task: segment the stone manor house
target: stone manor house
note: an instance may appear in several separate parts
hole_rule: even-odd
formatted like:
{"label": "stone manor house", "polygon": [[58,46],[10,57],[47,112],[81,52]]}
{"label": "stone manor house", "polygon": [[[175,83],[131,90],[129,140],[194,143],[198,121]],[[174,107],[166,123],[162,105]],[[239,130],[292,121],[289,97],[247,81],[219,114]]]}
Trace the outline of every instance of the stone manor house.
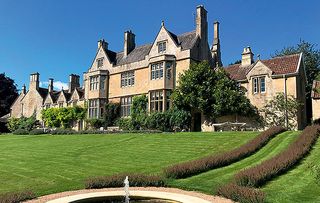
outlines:
{"label": "stone manor house", "polygon": [[[171,107],[170,96],[174,88],[178,85],[179,75],[189,68],[190,63],[208,60],[212,67],[222,66],[220,54],[219,23],[214,21],[214,35],[213,44],[209,47],[208,38],[208,31],[207,12],[203,6],[197,6],[196,11],[196,23],[195,30],[178,35],[168,30],[163,22],[157,35],[152,43],[139,46],[135,44],[135,35],[131,30],[124,32],[124,47],[122,52],[115,52],[110,50],[107,42],[103,39],[98,41],[97,51],[91,65],[83,75],[83,83],[81,87],[79,75],[71,74],[69,78],[69,89],[59,91],[53,90],[53,79],[49,79],[48,88],[39,87],[40,76],[38,72],[30,75],[29,91],[24,85],[21,93],[11,108],[11,117],[17,117],[24,116],[28,117],[35,113],[38,119],[41,119],[41,110],[45,108],[74,106],[75,105],[83,106],[87,103],[88,111],[87,118],[101,118],[104,112],[105,104],[109,102],[116,102],[121,104],[121,117],[129,116],[133,96],[144,94],[148,96],[149,103],[148,108],[150,112],[159,111],[165,111]],[[243,50],[241,64],[233,65],[225,68],[232,78],[236,80],[247,89],[246,95],[254,105],[260,108],[278,92],[292,95],[305,105],[305,86],[306,82],[302,55],[300,54],[264,60],[254,60],[251,48],[247,47]],[[198,113],[193,115],[192,130],[211,130],[212,126],[206,122],[204,116]],[[297,118],[298,128],[303,128],[305,124],[305,106],[303,106]],[[83,128],[84,122],[80,122],[75,126],[78,130]]]}

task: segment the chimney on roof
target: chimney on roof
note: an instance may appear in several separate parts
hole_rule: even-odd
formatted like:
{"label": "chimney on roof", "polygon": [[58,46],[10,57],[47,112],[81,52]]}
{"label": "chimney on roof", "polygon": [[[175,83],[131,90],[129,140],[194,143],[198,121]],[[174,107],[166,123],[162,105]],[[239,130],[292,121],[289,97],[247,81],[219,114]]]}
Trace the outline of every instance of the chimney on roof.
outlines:
{"label": "chimney on roof", "polygon": [[219,30],[219,23],[220,22],[216,21],[214,23],[214,37],[212,46],[211,51],[212,57],[214,61],[214,63],[216,67],[220,67],[222,66],[221,57],[220,47]]}
{"label": "chimney on roof", "polygon": [[98,49],[101,47],[106,50],[108,49],[108,44],[104,39],[100,39],[98,42]]}
{"label": "chimney on roof", "polygon": [[250,65],[254,62],[253,58],[254,54],[252,52],[250,47],[248,46],[249,47],[245,47],[243,51],[242,56],[241,64],[242,66],[246,66]]}
{"label": "chimney on roof", "polygon": [[26,94],[26,87],[24,83],[21,90],[21,94]]}
{"label": "chimney on roof", "polygon": [[35,73],[30,74],[30,79],[29,90],[39,90],[39,78],[40,74],[37,72]]}
{"label": "chimney on roof", "polygon": [[68,91],[69,93],[73,92],[74,89],[78,87],[80,87],[80,81],[79,83],[80,76],[75,74],[71,74],[69,77],[69,86],[68,84],[69,88]]}
{"label": "chimney on roof", "polygon": [[53,92],[53,81],[54,79],[53,78],[49,78],[48,89],[48,90],[50,93]]}
{"label": "chimney on roof", "polygon": [[126,57],[135,47],[135,34],[130,30],[131,31],[126,31],[124,34],[124,57]]}
{"label": "chimney on roof", "polygon": [[207,12],[204,7],[203,5],[198,5],[196,11],[196,35],[200,38],[199,57],[200,60],[208,60],[208,29],[207,16]]}

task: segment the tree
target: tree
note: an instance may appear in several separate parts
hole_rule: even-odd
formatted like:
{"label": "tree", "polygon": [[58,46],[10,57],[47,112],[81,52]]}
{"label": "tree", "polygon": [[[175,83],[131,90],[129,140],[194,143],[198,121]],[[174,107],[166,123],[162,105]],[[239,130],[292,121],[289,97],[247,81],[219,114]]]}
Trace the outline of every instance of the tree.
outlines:
{"label": "tree", "polygon": [[131,110],[132,125],[133,125],[135,129],[139,129],[147,127],[146,126],[146,122],[148,114],[147,108],[148,104],[148,97],[145,95],[139,95],[141,96],[137,96],[133,97],[132,105]]}
{"label": "tree", "polygon": [[0,74],[0,117],[1,117],[9,113],[10,112],[10,108],[13,103],[17,97],[18,96],[18,92],[15,84],[13,80],[5,75],[5,73],[1,73],[3,74]]}
{"label": "tree", "polygon": [[174,103],[178,108],[190,111],[193,110],[201,111],[206,116],[213,120],[220,116],[234,114],[248,116],[258,116],[257,109],[251,105],[249,99],[244,95],[244,91],[237,85],[235,81],[229,78],[227,72],[222,68],[212,69],[207,62],[197,63],[191,64],[190,68],[180,75],[179,84],[173,93],[172,98]]}
{"label": "tree", "polygon": [[279,51],[276,51],[273,57],[289,55],[303,52],[305,67],[307,84],[306,87],[306,104],[307,102],[306,109],[308,121],[310,123],[312,115],[312,104],[311,95],[313,80],[315,80],[317,76],[320,78],[320,76],[318,76],[320,72],[320,50],[316,49],[316,45],[310,43],[303,40],[300,40],[300,41],[297,45],[293,46],[286,47]]}
{"label": "tree", "polygon": [[279,93],[271,100],[261,109],[261,114],[262,112],[265,116],[265,126],[269,127],[274,126],[281,126],[287,128],[288,130],[292,130],[297,128],[297,119],[298,109],[301,105],[294,97],[290,95],[286,98],[284,94],[283,93]]}
{"label": "tree", "polygon": [[104,126],[106,127],[111,126],[115,124],[115,122],[120,115],[120,104],[118,103],[107,103],[105,107],[104,118]]}

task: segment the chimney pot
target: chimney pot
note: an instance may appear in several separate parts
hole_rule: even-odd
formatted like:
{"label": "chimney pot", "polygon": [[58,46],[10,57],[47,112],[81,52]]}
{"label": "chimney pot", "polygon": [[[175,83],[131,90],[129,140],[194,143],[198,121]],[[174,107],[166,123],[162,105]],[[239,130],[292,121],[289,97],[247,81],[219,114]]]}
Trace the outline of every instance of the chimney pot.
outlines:
{"label": "chimney pot", "polygon": [[50,93],[53,92],[53,81],[54,79],[53,78],[49,78],[48,89],[48,90]]}
{"label": "chimney pot", "polygon": [[124,34],[124,57],[126,57],[133,49],[134,51],[135,45],[135,34],[130,30],[131,31],[126,31]]}
{"label": "chimney pot", "polygon": [[252,52],[250,47],[248,46],[244,48],[242,55],[242,59],[241,64],[242,66],[246,66],[250,65],[254,62],[253,58],[254,54]]}

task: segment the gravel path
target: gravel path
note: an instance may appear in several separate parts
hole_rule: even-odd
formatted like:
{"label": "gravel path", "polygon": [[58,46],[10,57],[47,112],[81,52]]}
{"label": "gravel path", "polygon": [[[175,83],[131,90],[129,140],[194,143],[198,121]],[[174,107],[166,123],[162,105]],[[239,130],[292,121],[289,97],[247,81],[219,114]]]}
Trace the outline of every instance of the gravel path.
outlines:
{"label": "gravel path", "polygon": [[[232,203],[232,201],[228,199],[226,199],[222,197],[216,196],[212,196],[192,191],[186,191],[179,189],[173,188],[169,188],[149,187],[130,187],[130,191],[131,190],[156,191],[165,192],[178,193],[192,196],[201,198],[211,202],[218,203]],[[26,203],[42,203],[59,198],[74,195],[86,193],[97,192],[105,192],[110,191],[123,190],[123,188],[107,188],[103,189],[94,189],[82,190],[70,191],[53,194],[42,196],[32,200],[26,201]]]}

